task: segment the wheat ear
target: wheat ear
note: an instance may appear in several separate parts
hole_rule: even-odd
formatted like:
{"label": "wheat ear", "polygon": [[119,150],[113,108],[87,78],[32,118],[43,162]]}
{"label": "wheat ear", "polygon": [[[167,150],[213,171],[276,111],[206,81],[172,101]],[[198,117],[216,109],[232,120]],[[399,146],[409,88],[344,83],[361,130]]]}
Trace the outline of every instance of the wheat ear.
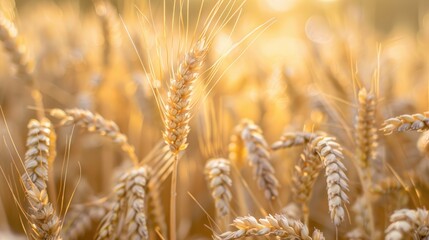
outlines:
{"label": "wheat ear", "polygon": [[296,220],[289,219],[283,215],[269,215],[268,217],[262,218],[258,220],[252,216],[239,217],[234,220],[232,225],[238,229],[235,231],[230,231],[223,233],[215,238],[227,240],[232,239],[238,239],[247,237],[266,236],[274,236],[283,239],[315,240],[321,240],[325,239],[322,233],[317,229],[310,233],[307,226],[301,222]]}
{"label": "wheat ear", "polygon": [[103,41],[104,39],[103,46],[103,65],[106,69],[110,65],[114,38],[116,33],[116,29],[117,21],[114,7],[113,7],[109,1],[100,0],[95,2],[95,9],[101,25],[102,31]]}
{"label": "wheat ear", "polygon": [[100,204],[98,203],[87,205],[82,204],[73,206],[69,212],[64,224],[63,231],[63,238],[66,240],[73,240],[78,239],[86,232],[92,228],[94,222],[99,222],[105,215],[109,211],[112,206],[111,202],[107,201]]}
{"label": "wheat ear", "polygon": [[32,228],[31,236],[35,239],[55,239],[60,238],[61,223],[59,219],[56,215],[53,207],[49,200],[47,191],[48,173],[48,160],[50,156],[51,123],[46,119],[44,119],[40,122],[33,119],[28,124],[27,150],[24,164],[26,172],[21,177],[26,190],[26,195],[29,205],[28,213]]}
{"label": "wheat ear", "polygon": [[384,121],[383,126],[380,130],[386,135],[392,134],[393,132],[416,131],[425,131],[429,129],[429,112],[426,112],[422,114],[420,113],[409,115],[408,114],[402,115],[396,117],[390,118]]}
{"label": "wheat ear", "polygon": [[310,146],[306,146],[297,163],[294,168],[292,179],[292,190],[293,198],[294,202],[298,203],[301,209],[304,218],[304,222],[308,225],[309,215],[309,210],[308,206],[314,184],[320,172],[323,167],[323,164],[320,160],[318,155],[313,152]]}
{"label": "wheat ear", "polygon": [[278,197],[278,193],[279,183],[275,175],[275,171],[273,167],[270,162],[271,155],[269,146],[263,136],[262,130],[252,121],[248,119],[244,119],[238,126],[235,130],[235,134],[239,134],[244,145],[247,153],[247,158],[250,164],[254,169],[254,176],[256,177],[259,188],[263,190],[265,198],[269,200],[273,200]]}
{"label": "wheat ear", "polygon": [[[375,229],[373,213],[369,192],[369,187],[371,186],[373,177],[378,175],[373,173],[377,170],[374,168],[377,155],[377,138],[378,140],[376,124],[376,95],[372,92],[367,92],[366,88],[361,88],[358,93],[358,113],[356,119],[355,129],[356,139],[356,152],[359,164],[362,171],[362,176],[363,192],[364,198],[359,198],[360,202],[355,204],[354,207],[363,207],[354,214],[363,213],[362,209],[366,209],[366,220],[365,225],[360,224],[360,229],[363,231],[364,235],[374,238]],[[367,201],[366,203],[362,203],[362,201]]]}
{"label": "wheat ear", "polygon": [[176,238],[176,200],[177,178],[179,159],[179,152],[187,148],[187,137],[190,131],[189,122],[191,118],[192,97],[194,94],[195,81],[198,79],[202,65],[204,64],[208,49],[207,43],[204,37],[195,43],[180,62],[176,72],[175,77],[171,79],[168,91],[166,104],[163,113],[163,117],[165,129],[163,133],[163,138],[176,158],[174,162],[171,184],[170,203],[170,239],[175,240]]}
{"label": "wheat ear", "polygon": [[117,227],[119,223],[121,213],[124,209],[126,201],[125,194],[126,196],[126,182],[128,177],[128,173],[124,173],[121,177],[119,181],[116,185],[114,189],[115,194],[111,209],[103,219],[101,223],[101,226],[97,234],[96,239],[99,240],[104,240],[111,239],[115,238],[115,232]]}
{"label": "wheat ear", "polygon": [[121,146],[121,150],[122,149],[137,167],[139,161],[137,156],[136,156],[134,147],[129,143],[126,136],[120,132],[119,128],[115,122],[105,119],[101,116],[99,114],[95,114],[90,111],[81,109],[74,109],[68,109],[64,110],[58,109],[54,109],[50,111],[50,115],[56,118],[61,120],[60,125],[70,125],[75,124],[85,129],[90,132],[95,132],[101,135],[109,138],[115,143]]}
{"label": "wheat ear", "polygon": [[31,87],[32,91],[32,97],[34,101],[37,108],[38,119],[41,120],[45,117],[43,101],[42,96],[36,85],[30,65],[27,56],[26,47],[19,41],[18,36],[18,32],[14,24],[10,21],[0,12],[0,40],[3,44],[5,49],[9,54],[13,64],[17,68],[16,74],[17,78],[22,80]]}
{"label": "wheat ear", "polygon": [[373,93],[368,93],[366,89],[362,88],[358,94],[358,113],[356,121],[356,130],[357,152],[360,165],[365,169],[369,168],[370,170],[371,164],[375,162],[376,157],[377,139],[376,118],[376,99]]}
{"label": "wheat ear", "polygon": [[30,86],[34,86],[34,81],[26,55],[26,47],[19,43],[18,38],[18,32],[14,24],[7,19],[1,12],[0,14],[0,41],[2,41],[5,49],[9,54],[14,65],[17,69],[17,76],[25,82]]}
{"label": "wheat ear", "polygon": [[215,202],[216,209],[219,216],[227,216],[230,212],[230,202],[232,198],[232,194],[231,191],[232,181],[230,177],[230,164],[229,160],[221,158],[216,158],[208,161],[205,167],[205,173],[211,192],[211,194]]}
{"label": "wheat ear", "polygon": [[371,216],[371,212],[370,212],[368,207],[369,201],[362,195],[357,198],[352,207],[352,210],[354,214],[354,222],[356,227],[351,231],[346,234],[346,236],[349,240],[358,239],[370,239],[371,234],[371,230],[369,225]]}
{"label": "wheat ear", "polygon": [[313,139],[323,134],[323,133],[319,132],[315,133],[311,132],[287,132],[280,137],[280,140],[277,141],[272,144],[271,147],[273,150],[277,150],[287,148],[304,145],[311,141]]}
{"label": "wheat ear", "polygon": [[46,189],[40,190],[27,178],[25,185],[27,185],[26,192],[26,197],[28,201],[29,205],[28,212],[29,219],[31,222],[31,238],[39,240],[56,240],[61,239],[60,233],[61,231],[61,222],[57,216],[54,209],[52,205],[49,201],[48,196]]}
{"label": "wheat ear", "polygon": [[[25,162],[24,164],[26,171],[22,176],[23,182],[33,184],[40,190],[47,190],[48,176],[48,159],[50,158],[51,140],[50,142],[51,130],[51,124],[49,120],[45,119],[40,122],[38,120],[32,119],[27,126],[29,130],[27,140],[26,147],[27,145],[27,151],[25,155]],[[31,188],[30,186],[26,186],[27,188]],[[28,178],[31,181],[27,181]]]}
{"label": "wheat ear", "polygon": [[386,228],[386,233],[385,240],[397,240],[404,239],[408,236],[413,236],[414,239],[426,239],[429,235],[429,211],[422,209],[413,210],[407,209],[401,209],[396,211],[391,215],[390,220],[391,224]]}
{"label": "wheat ear", "polygon": [[327,184],[327,188],[329,209],[333,223],[337,226],[344,220],[345,213],[343,205],[348,202],[348,197],[346,192],[348,191],[348,179],[345,173],[346,169],[342,162],[344,158],[341,146],[331,137],[320,136],[310,142],[311,147],[323,162],[325,169],[325,175]]}
{"label": "wheat ear", "polygon": [[176,154],[187,147],[187,136],[190,130],[189,123],[191,116],[190,110],[192,105],[191,102],[194,91],[194,84],[199,75],[200,70],[205,60],[207,53],[207,47],[208,47],[204,38],[202,38],[194,44],[190,51],[185,56],[180,63],[174,78],[172,78],[169,87],[165,112],[164,121],[165,129],[163,135],[165,141],[168,145],[173,153]]}
{"label": "wheat ear", "polygon": [[127,207],[125,219],[126,234],[127,238],[132,239],[149,239],[146,221],[145,206],[147,187],[148,182],[150,178],[151,172],[148,167],[141,167],[133,170],[129,174],[126,186]]}
{"label": "wheat ear", "polygon": [[150,175],[150,170],[145,166],[133,169],[123,175],[115,189],[115,203],[107,216],[103,220],[103,222],[98,234],[97,239],[108,239],[117,238],[117,233],[125,232],[127,237],[131,239],[149,239],[149,236],[146,223],[145,204],[147,185]]}

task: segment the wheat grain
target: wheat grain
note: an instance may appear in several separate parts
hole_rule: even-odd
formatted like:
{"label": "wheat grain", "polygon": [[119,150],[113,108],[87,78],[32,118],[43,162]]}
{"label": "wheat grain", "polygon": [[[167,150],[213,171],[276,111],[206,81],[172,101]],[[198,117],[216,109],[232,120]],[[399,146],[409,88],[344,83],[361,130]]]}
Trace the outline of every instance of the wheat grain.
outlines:
{"label": "wheat grain", "polygon": [[390,220],[391,224],[386,228],[386,233],[385,240],[398,240],[403,239],[408,236],[413,236],[414,239],[425,239],[429,236],[429,232],[427,230],[429,227],[429,214],[427,210],[421,209],[414,210],[408,209],[401,209],[396,211],[391,215]]}
{"label": "wheat grain", "polygon": [[219,216],[227,216],[230,212],[230,202],[232,198],[231,188],[232,184],[232,181],[230,177],[230,162],[226,159],[220,158],[216,158],[208,161],[205,167],[205,173],[211,192],[211,194],[215,202],[216,209]]}
{"label": "wheat grain", "polygon": [[234,220],[232,225],[238,229],[235,231],[229,231],[221,234],[216,238],[225,240],[232,239],[238,239],[247,237],[266,236],[273,236],[284,239],[320,240],[325,239],[322,233],[317,229],[310,233],[307,226],[300,222],[300,221],[288,219],[288,218],[282,215],[267,216],[258,220],[252,216],[238,217]]}

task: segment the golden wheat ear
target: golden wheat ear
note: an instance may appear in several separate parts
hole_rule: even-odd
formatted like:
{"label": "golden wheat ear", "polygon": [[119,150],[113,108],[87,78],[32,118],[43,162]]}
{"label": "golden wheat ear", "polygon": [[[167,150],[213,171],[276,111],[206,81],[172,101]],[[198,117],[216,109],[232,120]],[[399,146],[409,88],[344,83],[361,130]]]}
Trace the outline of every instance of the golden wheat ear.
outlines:
{"label": "golden wheat ear", "polygon": [[187,148],[187,136],[190,130],[189,123],[191,116],[191,102],[194,92],[194,84],[199,75],[200,70],[205,60],[207,53],[207,47],[205,39],[203,38],[196,42],[189,52],[184,57],[180,63],[175,76],[171,80],[168,92],[167,102],[165,107],[164,120],[165,129],[163,135],[165,141],[169,146],[171,151],[175,154]]}
{"label": "golden wheat ear", "polygon": [[19,41],[18,36],[18,32],[14,24],[10,21],[0,12],[0,40],[3,44],[5,49],[10,56],[12,63],[16,69],[16,77],[24,81],[32,90],[31,94],[36,106],[38,119],[41,120],[45,117],[43,99],[35,80],[33,74],[33,70],[30,64],[28,59],[26,47]]}
{"label": "golden wheat ear", "polygon": [[115,188],[115,200],[112,208],[103,220],[102,224],[97,236],[97,239],[110,239],[119,237],[117,233],[125,233],[128,238],[135,239],[149,239],[146,221],[145,206],[147,187],[150,175],[150,170],[145,166],[133,169],[123,174],[119,182]]}
{"label": "golden wheat ear", "polygon": [[103,48],[102,57],[103,67],[105,68],[109,67],[112,61],[112,52],[114,47],[117,42],[118,28],[119,22],[117,18],[117,14],[116,10],[109,1],[103,0],[94,1],[96,13],[100,22],[102,32],[103,40]]}
{"label": "golden wheat ear", "polygon": [[343,163],[344,157],[341,146],[336,142],[334,138],[326,136],[323,132],[314,133],[302,132],[296,132],[292,133],[285,133],[279,141],[275,142],[271,147],[275,150],[306,144],[303,153],[295,166],[292,181],[292,188],[293,198],[296,203],[299,203],[306,223],[309,221],[309,210],[308,206],[312,191],[313,186],[321,170],[325,167],[325,171],[327,186],[329,210],[333,223],[337,226],[344,220],[345,212],[343,205],[348,202],[348,198],[347,194],[348,188],[348,179],[345,173],[346,169]]}
{"label": "golden wheat ear", "polygon": [[50,202],[47,191],[48,177],[48,161],[50,157],[50,140],[52,127],[50,122],[46,119],[41,122],[33,119],[28,124],[27,150],[24,164],[26,172],[20,177],[25,187],[26,198],[28,202],[28,218],[31,224],[31,231],[30,235],[35,239],[56,239],[60,238],[61,226],[61,222],[55,212],[55,210]]}
{"label": "golden wheat ear", "polygon": [[205,167],[205,173],[209,187],[211,191],[211,194],[215,202],[215,206],[217,211],[217,214],[222,217],[228,215],[230,212],[230,202],[232,198],[231,188],[232,184],[232,181],[230,177],[230,164],[229,160],[221,158],[214,159],[210,159],[207,163]]}
{"label": "golden wheat ear", "polygon": [[229,231],[214,237],[221,240],[238,239],[249,237],[267,236],[274,236],[278,238],[285,239],[314,240],[325,240],[323,233],[316,229],[311,233],[306,225],[299,221],[295,220],[289,219],[283,215],[270,215],[266,217],[258,220],[252,216],[238,217],[234,220],[232,225],[238,230],[234,231]]}
{"label": "golden wheat ear", "polygon": [[107,201],[100,203],[96,202],[89,204],[81,204],[72,206],[68,214],[63,227],[63,238],[67,240],[75,240],[81,237],[93,227],[93,222],[98,222],[105,216],[112,206],[112,202]]}
{"label": "golden wheat ear", "polygon": [[270,201],[276,199],[278,196],[279,181],[277,179],[275,175],[275,171],[270,161],[271,159],[271,152],[269,146],[264,138],[262,130],[252,121],[248,119],[244,119],[235,129],[235,136],[240,136],[240,139],[235,139],[243,143],[237,143],[238,146],[242,144],[247,153],[247,157],[249,164],[253,167],[256,180],[259,187],[264,193],[265,198]]}
{"label": "golden wheat ear", "polygon": [[422,209],[413,210],[409,209],[401,209],[395,211],[390,217],[391,224],[386,228],[385,233],[386,233],[385,240],[397,240],[404,239],[408,237],[412,237],[414,239],[427,239],[429,236],[428,228],[429,216],[429,211]]}
{"label": "golden wheat ear", "polygon": [[425,131],[429,130],[429,112],[422,113],[424,114],[418,113],[412,115],[406,114],[391,118],[384,121],[383,126],[380,130],[386,135],[392,134],[393,132],[416,131]]}

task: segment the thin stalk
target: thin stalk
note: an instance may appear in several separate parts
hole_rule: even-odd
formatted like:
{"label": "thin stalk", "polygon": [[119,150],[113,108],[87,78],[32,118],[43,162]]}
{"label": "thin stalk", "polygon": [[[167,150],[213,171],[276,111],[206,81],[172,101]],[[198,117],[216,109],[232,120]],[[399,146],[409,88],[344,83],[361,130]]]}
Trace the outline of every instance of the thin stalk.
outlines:
{"label": "thin stalk", "polygon": [[174,159],[174,163],[172,175],[171,189],[170,198],[170,240],[176,240],[176,204],[177,186],[177,182],[178,166],[179,158],[178,154],[175,154]]}

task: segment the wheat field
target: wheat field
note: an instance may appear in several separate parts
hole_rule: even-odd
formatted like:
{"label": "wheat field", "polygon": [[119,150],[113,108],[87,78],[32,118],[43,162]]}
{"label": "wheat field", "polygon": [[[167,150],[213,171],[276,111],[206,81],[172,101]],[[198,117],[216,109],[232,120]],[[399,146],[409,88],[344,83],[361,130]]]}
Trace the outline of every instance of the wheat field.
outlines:
{"label": "wheat field", "polygon": [[335,239],[366,240],[429,239],[429,101],[429,8],[425,0],[304,0],[109,0],[1,0],[0,5],[0,134],[0,239],[158,239],[185,240],[220,239]]}

